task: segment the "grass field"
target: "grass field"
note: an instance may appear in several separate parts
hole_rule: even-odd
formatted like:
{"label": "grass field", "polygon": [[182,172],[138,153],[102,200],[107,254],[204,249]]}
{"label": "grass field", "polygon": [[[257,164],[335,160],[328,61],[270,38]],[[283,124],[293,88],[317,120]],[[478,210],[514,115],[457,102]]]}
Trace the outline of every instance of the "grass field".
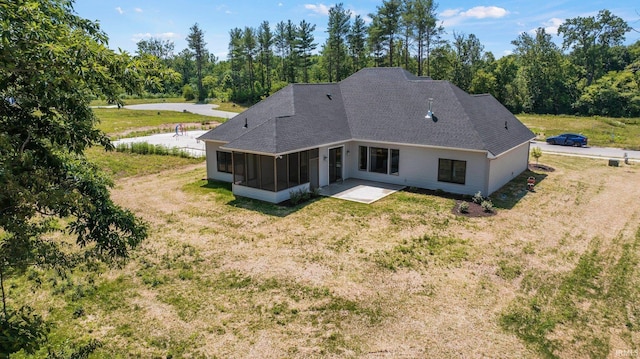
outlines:
{"label": "grass field", "polygon": [[589,139],[589,146],[612,147],[616,147],[634,150],[640,150],[640,118],[611,118],[598,116],[590,117],[539,115],[530,115],[522,114],[516,116],[535,133],[537,134],[539,139],[543,140],[547,137],[556,135],[565,132],[573,132],[585,134]]}
{"label": "grass field", "polygon": [[[9,299],[28,303],[54,322],[49,345],[59,351],[97,339],[101,344],[92,358],[309,358],[436,358],[457,357],[480,358],[550,358],[615,357],[640,350],[640,251],[639,165],[610,167],[600,160],[544,155],[539,162],[556,169],[552,172],[526,172],[491,196],[498,212],[494,217],[470,218],[457,215],[453,199],[401,191],[369,206],[325,197],[290,208],[233,196],[227,183],[207,182],[204,160],[107,152],[93,148],[87,155],[115,178],[114,200],[139,215],[150,225],[150,237],[135,250],[130,261],[120,268],[89,262],[65,276],[37,267],[8,283]],[[523,118],[549,131],[553,122],[567,127],[575,118]],[[525,191],[525,178],[532,175],[537,177],[536,192]],[[132,120],[128,132],[153,125]],[[47,357],[45,349],[33,357]]]}
{"label": "grass field", "polygon": [[104,167],[128,161],[129,171],[109,170],[119,175],[113,198],[139,215],[151,225],[150,238],[135,251],[130,262],[122,269],[88,264],[63,279],[53,272],[33,269],[10,294],[43,311],[58,323],[51,333],[52,346],[98,339],[102,344],[93,357],[215,357],[248,358],[313,357],[604,357],[640,347],[640,287],[638,281],[639,208],[638,166],[614,168],[595,160],[544,155],[540,162],[555,168],[554,172],[522,174],[539,176],[536,192],[524,191],[524,176],[494,195],[498,215],[482,218],[466,218],[453,214],[454,200],[402,191],[370,205],[325,198],[290,208],[234,197],[228,184],[204,181],[205,170],[203,162],[178,162],[159,170],[139,165],[157,160],[123,156],[114,161],[104,161]]}

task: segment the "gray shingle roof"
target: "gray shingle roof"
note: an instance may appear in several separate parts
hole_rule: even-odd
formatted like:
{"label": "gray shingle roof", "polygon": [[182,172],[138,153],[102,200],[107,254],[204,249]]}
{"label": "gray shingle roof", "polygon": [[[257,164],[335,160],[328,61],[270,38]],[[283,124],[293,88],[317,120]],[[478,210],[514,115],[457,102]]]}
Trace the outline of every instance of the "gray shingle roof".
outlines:
{"label": "gray shingle roof", "polygon": [[[360,71],[337,84],[296,84],[288,86],[200,137],[200,139],[227,142],[226,148],[243,151],[278,154],[351,139],[487,151],[497,155],[534,138],[534,134],[493,97],[489,95],[470,95],[449,82],[417,77],[399,68],[368,68]],[[432,101],[433,119],[426,119],[430,97]],[[249,127],[243,128],[245,119]]]}

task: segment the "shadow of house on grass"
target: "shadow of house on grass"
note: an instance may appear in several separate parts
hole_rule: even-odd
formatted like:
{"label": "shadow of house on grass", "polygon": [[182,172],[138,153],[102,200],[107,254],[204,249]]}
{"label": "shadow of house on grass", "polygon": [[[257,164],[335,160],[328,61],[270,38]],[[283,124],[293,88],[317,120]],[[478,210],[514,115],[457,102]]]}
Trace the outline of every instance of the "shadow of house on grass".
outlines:
{"label": "shadow of house on grass", "polygon": [[232,206],[262,213],[267,215],[279,217],[285,217],[303,208],[319,199],[318,197],[312,198],[308,200],[300,202],[294,205],[287,201],[276,204],[246,197],[237,196],[232,193],[232,183],[213,180],[203,180],[206,182],[199,187],[207,192],[216,193],[221,199],[226,200],[226,204]]}
{"label": "shadow of house on grass", "polygon": [[[500,209],[512,209],[523,197],[536,193],[536,187],[548,176],[547,172],[552,172],[555,170],[551,167],[540,165],[530,165],[529,168],[513,179],[491,195],[490,197],[495,208]],[[535,184],[532,191],[528,189],[528,180],[532,176],[535,180]]]}

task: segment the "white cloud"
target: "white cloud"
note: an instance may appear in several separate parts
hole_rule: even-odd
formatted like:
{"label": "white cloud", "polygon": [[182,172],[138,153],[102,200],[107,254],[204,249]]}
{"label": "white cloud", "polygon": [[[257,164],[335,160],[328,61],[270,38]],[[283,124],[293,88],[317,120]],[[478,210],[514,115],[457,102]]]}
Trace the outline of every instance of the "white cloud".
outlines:
{"label": "white cloud", "polygon": [[142,13],[144,11],[140,8],[135,8],[134,10],[139,13]]}
{"label": "white cloud", "polygon": [[501,18],[509,14],[509,13],[506,9],[494,6],[487,6],[489,7],[482,6],[478,6],[470,9],[466,11],[460,13],[460,16],[466,17],[470,17],[479,19],[488,18]]}
{"label": "white cloud", "polygon": [[124,10],[120,7],[116,7],[115,9],[118,13],[122,15],[123,13],[124,15]]}
{"label": "white cloud", "polygon": [[304,7],[309,10],[310,10],[315,13],[322,15],[329,15],[329,13],[330,7],[326,5],[321,3],[322,4],[305,4]]}
{"label": "white cloud", "polygon": [[456,23],[466,18],[484,19],[485,18],[502,18],[510,13],[506,9],[494,6],[477,6],[464,11],[460,8],[454,9],[447,9],[440,13],[441,17],[446,19],[447,22],[452,22]]}
{"label": "white cloud", "polygon": [[558,31],[558,27],[564,23],[564,20],[557,18],[551,18],[551,19],[543,23],[543,27],[545,28],[546,33],[550,34],[557,35]]}
{"label": "white cloud", "polygon": [[455,26],[468,19],[502,18],[510,13],[506,9],[494,6],[476,6],[465,11],[459,8],[453,9],[447,9],[439,14],[443,20],[442,24],[446,27]]}
{"label": "white cloud", "polygon": [[558,27],[564,22],[564,20],[557,18],[552,18],[548,20],[543,22],[542,25],[536,28],[531,29],[526,32],[530,34],[531,35],[535,35],[536,31],[540,27],[544,28],[545,32],[552,35],[557,35],[558,31]]}
{"label": "white cloud", "polygon": [[282,7],[283,5],[282,1],[281,3],[280,1],[278,4],[279,7]]}
{"label": "white cloud", "polygon": [[461,13],[461,9],[446,9],[448,10],[444,10],[440,15],[443,17],[453,17]]}

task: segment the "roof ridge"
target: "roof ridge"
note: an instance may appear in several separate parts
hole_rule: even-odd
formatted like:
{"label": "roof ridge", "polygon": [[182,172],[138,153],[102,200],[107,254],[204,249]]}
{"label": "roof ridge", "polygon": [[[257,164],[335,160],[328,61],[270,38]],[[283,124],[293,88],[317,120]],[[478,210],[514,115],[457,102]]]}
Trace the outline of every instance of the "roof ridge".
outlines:
{"label": "roof ridge", "polygon": [[[476,124],[477,121],[474,121],[472,116],[470,116],[469,111],[470,110],[468,104],[463,104],[464,98],[474,99],[471,95],[454,84],[448,81],[442,81],[449,84],[448,88],[450,88],[461,107],[465,116],[465,121],[472,125],[474,137],[476,137],[482,145],[482,147],[488,150],[488,145],[485,140],[484,136],[481,135],[477,125]],[[475,103],[471,104],[475,106]]]}

